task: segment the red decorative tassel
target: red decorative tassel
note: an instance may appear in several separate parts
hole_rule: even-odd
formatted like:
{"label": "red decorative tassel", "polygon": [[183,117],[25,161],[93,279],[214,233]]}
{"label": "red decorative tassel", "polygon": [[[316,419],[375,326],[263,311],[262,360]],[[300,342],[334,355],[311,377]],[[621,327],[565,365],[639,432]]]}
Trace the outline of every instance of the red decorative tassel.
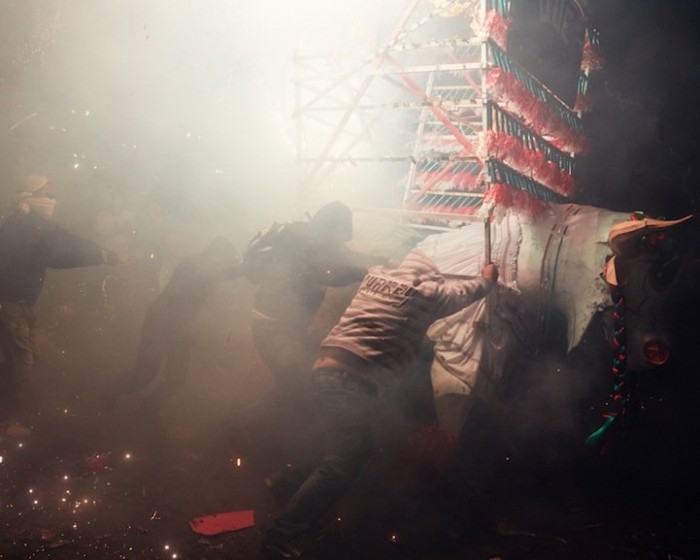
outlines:
{"label": "red decorative tassel", "polygon": [[483,26],[486,33],[499,47],[505,51],[507,50],[507,35],[512,21],[508,18],[504,18],[500,12],[496,10],[488,10],[486,14],[484,24]]}

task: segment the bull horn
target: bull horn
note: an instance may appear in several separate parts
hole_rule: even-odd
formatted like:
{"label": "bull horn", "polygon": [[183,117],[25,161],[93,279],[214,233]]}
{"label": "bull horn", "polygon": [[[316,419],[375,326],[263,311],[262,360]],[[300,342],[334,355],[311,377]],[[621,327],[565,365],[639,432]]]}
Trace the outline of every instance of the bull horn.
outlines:
{"label": "bull horn", "polygon": [[622,222],[614,225],[611,229],[608,236],[608,243],[615,255],[620,255],[627,252],[625,245],[632,239],[649,232],[657,230],[670,229],[688,221],[694,217],[692,214],[675,220],[661,220],[646,218]]}

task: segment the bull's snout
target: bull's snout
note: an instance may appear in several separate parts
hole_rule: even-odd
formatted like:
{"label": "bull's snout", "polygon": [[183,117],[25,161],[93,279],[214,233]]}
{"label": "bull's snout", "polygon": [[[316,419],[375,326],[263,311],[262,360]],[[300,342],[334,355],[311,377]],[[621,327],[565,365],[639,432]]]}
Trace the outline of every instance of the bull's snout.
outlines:
{"label": "bull's snout", "polygon": [[665,336],[661,335],[657,332],[640,336],[636,336],[633,330],[627,338],[628,359],[627,366],[631,371],[643,371],[653,369],[666,364],[670,359],[672,348],[672,344]]}
{"label": "bull's snout", "polygon": [[643,345],[643,354],[647,363],[652,366],[659,366],[665,364],[668,360],[670,356],[670,348],[666,343],[658,339],[649,339]]}

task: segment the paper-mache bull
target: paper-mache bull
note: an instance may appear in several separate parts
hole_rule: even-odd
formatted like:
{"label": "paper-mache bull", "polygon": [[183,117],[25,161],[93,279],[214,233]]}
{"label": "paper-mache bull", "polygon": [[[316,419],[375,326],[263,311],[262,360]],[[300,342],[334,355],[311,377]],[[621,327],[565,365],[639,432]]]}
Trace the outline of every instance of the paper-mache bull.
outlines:
{"label": "paper-mache bull", "polygon": [[[673,349],[673,340],[664,321],[664,306],[685,263],[685,231],[692,222],[692,215],[673,220],[656,220],[637,213],[618,212],[590,206],[567,204],[549,206],[535,217],[513,209],[498,210],[491,219],[489,231],[490,259],[500,267],[499,287],[486,298],[458,313],[433,323],[427,335],[434,344],[435,357],[430,368],[438,425],[457,436],[461,431],[474,398],[490,398],[503,378],[532,354],[546,335],[552,313],[559,313],[566,321],[567,352],[576,348],[593,318],[601,313],[612,355],[611,406],[600,429],[588,439],[594,443],[624,411],[627,398],[626,375],[627,371],[643,371],[667,363]],[[417,244],[446,275],[477,275],[487,257],[484,248],[484,223],[473,222],[445,232],[429,235]]]}

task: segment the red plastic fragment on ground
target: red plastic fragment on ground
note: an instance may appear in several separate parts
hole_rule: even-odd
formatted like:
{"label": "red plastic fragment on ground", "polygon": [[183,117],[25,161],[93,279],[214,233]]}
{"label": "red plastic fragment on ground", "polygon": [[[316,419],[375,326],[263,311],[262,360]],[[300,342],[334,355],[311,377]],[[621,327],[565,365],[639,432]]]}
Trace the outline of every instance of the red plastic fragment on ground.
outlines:
{"label": "red plastic fragment on ground", "polygon": [[241,510],[243,511],[227,512],[192,519],[189,524],[193,531],[205,535],[214,535],[225,532],[237,531],[242,529],[251,527],[255,525],[253,510]]}

